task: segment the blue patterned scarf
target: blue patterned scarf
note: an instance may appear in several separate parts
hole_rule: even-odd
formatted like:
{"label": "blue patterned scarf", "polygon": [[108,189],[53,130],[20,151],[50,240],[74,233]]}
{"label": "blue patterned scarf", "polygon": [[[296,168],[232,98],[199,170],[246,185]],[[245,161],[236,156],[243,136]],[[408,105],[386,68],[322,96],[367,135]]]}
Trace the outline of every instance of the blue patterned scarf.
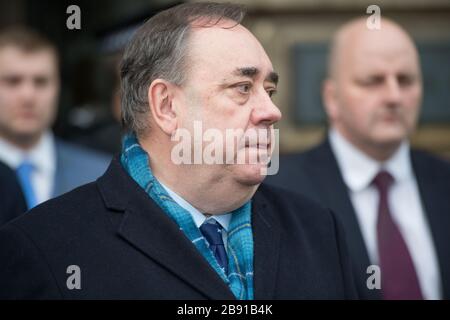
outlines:
{"label": "blue patterned scarf", "polygon": [[190,213],[177,204],[168,194],[158,181],[153,175],[149,165],[149,155],[143,150],[134,134],[129,134],[124,137],[121,158],[122,165],[128,173],[162,209],[168,216],[178,224],[180,228],[212,267],[229,287],[237,299],[244,300],[253,300],[253,238],[251,224],[251,201],[249,201],[239,208],[231,212],[232,216],[228,232],[227,250],[228,256],[228,274],[225,274],[223,270],[219,265],[212,252],[208,247],[206,241],[195,224]]}

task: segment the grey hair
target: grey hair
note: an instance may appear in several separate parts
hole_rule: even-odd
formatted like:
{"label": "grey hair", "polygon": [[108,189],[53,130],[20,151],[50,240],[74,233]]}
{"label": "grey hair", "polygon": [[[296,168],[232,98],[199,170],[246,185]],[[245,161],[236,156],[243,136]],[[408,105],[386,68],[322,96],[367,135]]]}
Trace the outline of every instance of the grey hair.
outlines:
{"label": "grey hair", "polygon": [[122,113],[122,123],[127,130],[135,132],[139,136],[145,134],[149,127],[149,117],[150,111],[148,99],[148,88],[154,80],[159,78],[178,85],[185,83],[187,74],[187,41],[191,28],[191,24],[201,18],[206,18],[206,22],[202,22],[202,26],[209,27],[216,25],[223,19],[231,20],[240,24],[246,14],[243,6],[234,4],[202,2],[203,3],[188,3],[179,5],[163,11],[155,15],[141,26],[127,46],[122,59],[120,68],[122,99],[121,97]]}

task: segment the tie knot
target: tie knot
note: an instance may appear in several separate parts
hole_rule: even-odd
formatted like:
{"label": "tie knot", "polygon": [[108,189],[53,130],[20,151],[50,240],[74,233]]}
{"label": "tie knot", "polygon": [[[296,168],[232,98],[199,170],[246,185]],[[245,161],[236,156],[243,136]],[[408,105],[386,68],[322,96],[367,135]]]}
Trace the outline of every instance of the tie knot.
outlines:
{"label": "tie knot", "polygon": [[24,160],[17,168],[16,170],[20,172],[29,172],[33,171],[34,167],[34,165],[28,160]]}
{"label": "tie knot", "polygon": [[200,230],[202,234],[206,239],[208,242],[210,246],[217,245],[224,245],[222,235],[222,230],[223,228],[216,220],[212,219],[213,221],[210,220],[205,222],[200,226]]}
{"label": "tie knot", "polygon": [[382,170],[377,174],[373,180],[373,183],[377,188],[380,192],[383,191],[387,191],[391,184],[393,183],[394,179],[390,173],[386,171]]}

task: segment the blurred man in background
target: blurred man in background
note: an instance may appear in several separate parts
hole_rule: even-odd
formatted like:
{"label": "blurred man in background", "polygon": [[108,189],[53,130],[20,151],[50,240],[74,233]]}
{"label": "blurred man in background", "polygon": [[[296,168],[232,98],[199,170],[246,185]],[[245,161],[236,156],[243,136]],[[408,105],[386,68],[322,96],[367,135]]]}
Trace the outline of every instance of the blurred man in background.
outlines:
{"label": "blurred man in background", "polygon": [[[336,212],[344,225],[361,297],[371,299],[429,299],[450,298],[450,203],[448,199],[450,187],[450,165],[427,154],[411,150],[408,139],[416,127],[422,96],[422,81],[418,53],[412,40],[400,26],[387,19],[382,19],[381,30],[368,30],[364,17],[349,22],[339,29],[333,40],[329,64],[329,72],[323,88],[323,98],[331,128],[325,141],[317,147],[304,153],[285,157],[280,160],[280,173],[269,178],[268,182],[308,195]],[[367,272],[367,268],[372,264],[380,266],[381,290],[374,288],[370,289],[367,281],[372,272]]]}
{"label": "blurred man in background", "polygon": [[95,153],[60,141],[54,137],[50,129],[56,115],[60,85],[58,63],[59,59],[56,47],[39,33],[23,28],[6,29],[0,33],[0,159],[16,171],[20,183],[26,199],[28,209],[48,199],[68,191],[82,184],[92,181],[102,174],[107,166],[109,159],[106,155]]}

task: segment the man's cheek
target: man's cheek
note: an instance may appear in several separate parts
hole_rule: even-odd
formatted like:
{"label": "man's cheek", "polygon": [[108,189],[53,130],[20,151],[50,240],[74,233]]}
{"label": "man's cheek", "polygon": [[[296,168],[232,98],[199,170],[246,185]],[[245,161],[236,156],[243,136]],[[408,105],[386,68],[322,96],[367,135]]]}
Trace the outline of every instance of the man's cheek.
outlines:
{"label": "man's cheek", "polygon": [[15,108],[14,103],[17,99],[15,96],[16,95],[8,94],[4,94],[0,93],[0,108],[4,109],[4,110],[8,109],[11,110]]}
{"label": "man's cheek", "polygon": [[55,111],[57,102],[56,101],[53,96],[47,96],[43,97],[36,102],[36,109],[46,115],[52,115]]}

